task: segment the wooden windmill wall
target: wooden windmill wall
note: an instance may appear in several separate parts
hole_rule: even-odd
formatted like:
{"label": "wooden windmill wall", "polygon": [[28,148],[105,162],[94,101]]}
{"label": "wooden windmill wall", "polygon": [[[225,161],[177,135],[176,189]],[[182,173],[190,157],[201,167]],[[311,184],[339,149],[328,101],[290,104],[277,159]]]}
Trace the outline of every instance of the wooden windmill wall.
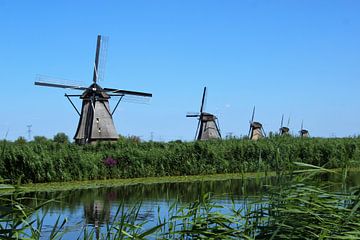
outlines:
{"label": "wooden windmill wall", "polygon": [[254,106],[252,114],[252,117],[250,121],[249,133],[248,135],[250,140],[257,140],[263,138],[265,136],[265,132],[264,132],[262,124],[259,122],[254,122],[255,112],[255,106]]}
{"label": "wooden windmill wall", "polygon": [[280,131],[280,135],[289,135],[290,134],[289,131],[290,129],[287,127],[281,127],[279,131]]}
{"label": "wooden windmill wall", "polygon": [[300,131],[300,136],[303,138],[308,138],[309,137],[309,133],[308,130],[303,129],[301,130]]}
{"label": "wooden windmill wall", "polygon": [[290,122],[290,117],[289,117],[287,125],[287,127],[283,125],[284,117],[284,113],[282,116],[279,132],[279,134],[282,136],[286,135],[290,135],[290,130],[288,126],[289,126]]}
{"label": "wooden windmill wall", "polygon": [[221,138],[220,132],[216,122],[217,121],[217,117],[211,114],[207,113],[203,113],[200,117],[200,122],[201,120],[200,127],[197,139],[200,140],[219,139]]}
{"label": "wooden windmill wall", "polygon": [[310,135],[309,136],[309,131],[303,128],[303,122],[302,120],[301,126],[301,130],[299,131],[300,135],[300,137],[304,138],[308,138]]}
{"label": "wooden windmill wall", "polygon": [[252,140],[256,140],[260,139],[264,137],[263,133],[262,124],[258,122],[252,122],[251,125],[251,130],[250,139]]}
{"label": "wooden windmill wall", "polygon": [[[98,91],[85,91],[83,95],[80,97],[82,100],[82,108],[80,117],[76,133],[74,137],[75,142],[82,144],[89,142],[89,143],[100,140],[107,141],[115,141],[119,138],[115,127],[110,109],[109,102],[110,96],[104,92],[102,92],[100,87],[96,83],[91,86],[92,89],[98,89]],[[98,100],[95,101],[91,100],[94,98]]]}

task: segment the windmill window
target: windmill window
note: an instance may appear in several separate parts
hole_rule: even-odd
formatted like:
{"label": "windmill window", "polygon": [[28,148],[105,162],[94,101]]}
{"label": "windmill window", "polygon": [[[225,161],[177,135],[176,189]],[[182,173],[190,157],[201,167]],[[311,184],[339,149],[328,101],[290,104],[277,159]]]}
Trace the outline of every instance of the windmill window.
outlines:
{"label": "windmill window", "polygon": [[96,123],[99,123],[99,118],[96,118]]}
{"label": "windmill window", "polygon": [[98,128],[98,132],[101,133],[101,128]]}

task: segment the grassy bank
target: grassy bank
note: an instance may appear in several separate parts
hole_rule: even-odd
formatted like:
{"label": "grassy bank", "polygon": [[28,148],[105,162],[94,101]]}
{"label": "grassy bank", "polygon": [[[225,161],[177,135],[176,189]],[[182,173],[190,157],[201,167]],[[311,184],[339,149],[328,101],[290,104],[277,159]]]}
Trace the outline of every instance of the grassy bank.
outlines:
{"label": "grassy bank", "polygon": [[267,177],[277,176],[275,172],[257,172],[255,173],[240,173],[220,174],[204,175],[182,176],[149,177],[143,178],[119,179],[86,180],[82,181],[59,182],[41,183],[29,183],[20,185],[15,187],[11,185],[7,184],[0,184],[0,193],[12,193],[19,190],[24,193],[29,192],[42,192],[63,191],[85,189],[99,188],[106,187],[118,187],[136,185],[140,184],[143,185],[153,184],[172,183],[181,183],[215,181],[223,181],[233,179],[242,179],[247,180],[256,178],[257,179]]}
{"label": "grassy bank", "polygon": [[90,180],[120,178],[132,178],[218,174],[254,172],[267,172],[272,171],[279,172],[292,170],[294,162],[302,162],[329,168],[342,168],[352,166],[358,166],[360,162],[360,138],[352,138],[330,139],[314,138],[304,139],[288,137],[273,137],[255,142],[247,140],[233,139],[219,141],[193,142],[171,142],[167,143],[151,142],[142,142],[132,138],[121,138],[117,143],[102,143],[94,145],[79,146],[71,143],[60,143],[52,140],[40,139],[30,142],[18,141],[14,142],[4,141],[0,142],[0,177],[14,182],[35,183]]}

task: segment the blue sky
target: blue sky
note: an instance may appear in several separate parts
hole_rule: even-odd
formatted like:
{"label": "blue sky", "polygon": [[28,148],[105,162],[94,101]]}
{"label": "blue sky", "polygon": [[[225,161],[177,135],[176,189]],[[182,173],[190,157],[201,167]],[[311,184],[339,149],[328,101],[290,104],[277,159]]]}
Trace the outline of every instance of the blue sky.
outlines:
{"label": "blue sky", "polygon": [[[152,134],[155,140],[193,140],[197,122],[185,117],[186,113],[198,111],[204,86],[209,87],[206,110],[218,116],[222,134],[245,135],[248,131],[252,108],[256,105],[256,120],[262,122],[266,132],[278,130],[282,114],[290,118],[290,130],[297,134],[302,121],[313,137],[350,136],[360,134],[360,98],[358,93],[360,88],[360,1],[332,0],[255,1],[251,0],[222,1],[206,0],[158,1],[27,1],[1,0],[0,5],[0,48],[1,82],[3,87],[0,128],[1,138],[7,134],[8,139],[15,139],[19,136],[27,136],[27,125],[32,124],[32,135],[51,137],[58,132],[64,132],[73,138],[79,117],[65,98],[63,93],[74,94],[79,92],[66,90],[33,86],[37,73],[81,82],[87,85],[91,84],[97,34],[109,35],[109,43],[105,78],[101,86],[154,93],[149,104],[121,103],[114,119],[118,132],[123,135],[136,135],[148,140]],[[117,101],[111,101],[112,107]]]}

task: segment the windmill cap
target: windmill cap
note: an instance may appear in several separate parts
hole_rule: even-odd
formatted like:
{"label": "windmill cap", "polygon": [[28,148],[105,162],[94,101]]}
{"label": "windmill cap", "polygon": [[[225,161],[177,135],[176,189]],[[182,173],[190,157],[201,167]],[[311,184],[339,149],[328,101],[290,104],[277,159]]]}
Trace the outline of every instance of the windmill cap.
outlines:
{"label": "windmill cap", "polygon": [[99,96],[105,99],[107,99],[111,97],[106,93],[104,92],[103,88],[99,85],[95,83],[93,83],[84,91],[81,97],[82,99],[90,97],[95,91],[96,96]]}
{"label": "windmill cap", "polygon": [[262,128],[262,124],[259,122],[252,122],[251,125],[251,127],[256,128]]}
{"label": "windmill cap", "polygon": [[306,134],[308,133],[308,130],[303,129],[299,131],[301,132],[299,133]]}
{"label": "windmill cap", "polygon": [[214,115],[209,113],[203,112],[201,115],[201,120],[204,121],[213,121],[218,118]]}
{"label": "windmill cap", "polygon": [[287,127],[281,127],[280,130],[284,132],[289,132],[290,129]]}

